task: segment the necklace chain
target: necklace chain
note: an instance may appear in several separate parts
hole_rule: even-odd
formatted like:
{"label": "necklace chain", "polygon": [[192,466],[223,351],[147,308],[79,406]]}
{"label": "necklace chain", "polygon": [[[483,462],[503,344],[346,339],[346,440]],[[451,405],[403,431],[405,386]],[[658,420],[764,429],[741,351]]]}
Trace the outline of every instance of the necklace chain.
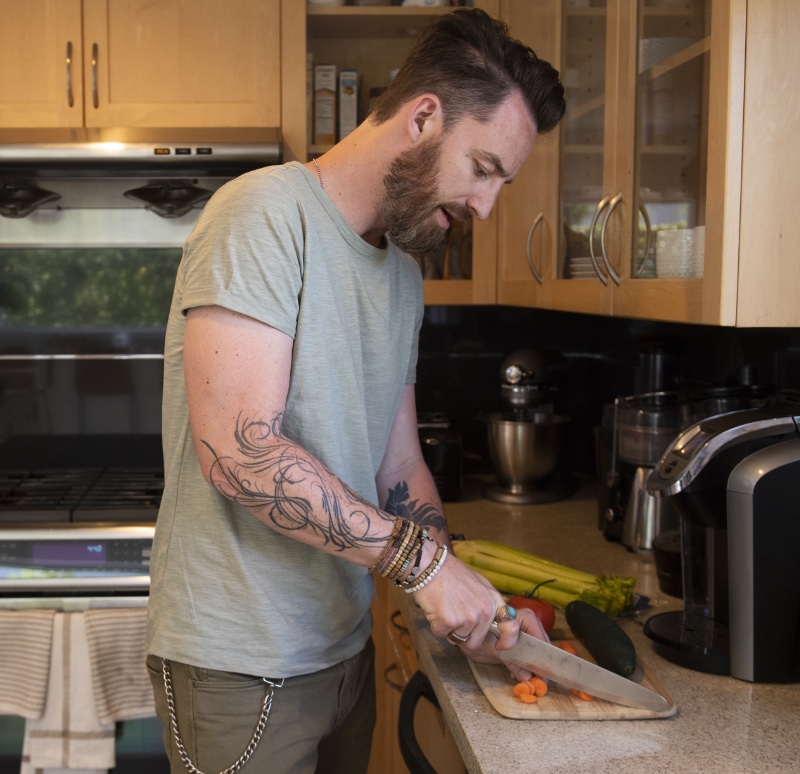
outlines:
{"label": "necklace chain", "polygon": [[312,160],[316,168],[318,175],[320,183],[321,188],[324,190],[324,185],[321,170],[316,158],[312,157]]}

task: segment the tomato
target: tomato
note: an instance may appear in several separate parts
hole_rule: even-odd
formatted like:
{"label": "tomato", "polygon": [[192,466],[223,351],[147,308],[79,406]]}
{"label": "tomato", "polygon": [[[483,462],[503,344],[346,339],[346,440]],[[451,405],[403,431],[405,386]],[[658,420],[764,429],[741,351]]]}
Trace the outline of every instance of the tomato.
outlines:
{"label": "tomato", "polygon": [[509,605],[516,609],[525,607],[532,610],[537,616],[548,634],[552,631],[555,623],[555,612],[552,604],[548,601],[539,597],[512,596],[507,600]]}

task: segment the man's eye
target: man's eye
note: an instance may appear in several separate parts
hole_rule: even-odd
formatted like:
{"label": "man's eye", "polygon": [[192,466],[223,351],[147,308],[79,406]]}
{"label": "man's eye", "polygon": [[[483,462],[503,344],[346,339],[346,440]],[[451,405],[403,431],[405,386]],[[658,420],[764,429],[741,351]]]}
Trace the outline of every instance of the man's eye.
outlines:
{"label": "man's eye", "polygon": [[485,169],[478,165],[477,167],[476,165],[475,173],[477,177],[484,177],[488,176],[488,172]]}

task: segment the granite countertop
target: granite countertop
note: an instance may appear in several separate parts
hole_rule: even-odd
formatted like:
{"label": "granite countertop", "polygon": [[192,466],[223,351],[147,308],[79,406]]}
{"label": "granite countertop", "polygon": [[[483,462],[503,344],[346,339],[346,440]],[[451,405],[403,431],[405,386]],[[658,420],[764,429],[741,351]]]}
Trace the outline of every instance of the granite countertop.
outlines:
{"label": "granite countertop", "polygon": [[752,684],[729,677],[696,672],[673,664],[657,655],[642,629],[645,619],[655,613],[683,607],[680,600],[661,594],[650,553],[633,554],[620,544],[605,540],[597,525],[597,506],[592,482],[583,482],[579,491],[567,501],[540,505],[514,506],[483,500],[479,488],[459,501],[445,506],[451,532],[463,533],[466,538],[497,540],[591,572],[636,575],[638,592],[651,598],[652,606],[640,619],[623,623],[642,656],[680,707],[677,715],[667,719],[629,720],[515,720],[504,718],[493,709],[475,681],[465,657],[457,649],[431,635],[427,622],[405,593],[395,595],[411,631],[422,669],[429,677],[470,774],[547,771],[551,774],[623,774],[699,772],[706,774],[757,774],[800,771],[800,736],[797,732],[800,709],[800,685]]}

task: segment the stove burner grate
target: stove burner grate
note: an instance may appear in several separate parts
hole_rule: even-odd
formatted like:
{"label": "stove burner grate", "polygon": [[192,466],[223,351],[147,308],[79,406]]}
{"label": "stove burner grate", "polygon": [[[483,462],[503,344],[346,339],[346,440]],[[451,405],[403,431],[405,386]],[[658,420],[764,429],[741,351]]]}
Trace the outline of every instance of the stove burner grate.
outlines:
{"label": "stove burner grate", "polygon": [[23,521],[155,521],[164,485],[162,468],[87,468],[63,469],[14,469],[0,470],[0,522]]}

